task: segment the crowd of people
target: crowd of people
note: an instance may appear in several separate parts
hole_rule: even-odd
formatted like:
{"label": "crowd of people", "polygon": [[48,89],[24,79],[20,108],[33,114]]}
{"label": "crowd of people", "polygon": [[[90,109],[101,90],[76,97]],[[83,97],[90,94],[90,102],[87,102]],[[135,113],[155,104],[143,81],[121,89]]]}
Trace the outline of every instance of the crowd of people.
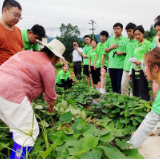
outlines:
{"label": "crowd of people", "polygon": [[[35,25],[30,29],[21,31],[18,27],[14,26],[21,20],[22,9],[21,4],[14,0],[4,0],[2,8],[2,15],[0,21],[0,29],[1,33],[0,38],[0,108],[0,118],[10,129],[14,143],[10,158],[13,159],[21,159],[26,158],[26,154],[31,151],[39,134],[39,127],[31,105],[31,101],[38,97],[41,93],[45,93],[44,100],[48,102],[47,110],[51,113],[54,111],[54,106],[57,98],[55,90],[55,85],[66,89],[71,87],[75,80],[70,78],[68,62],[62,56],[65,51],[65,46],[59,41],[55,39],[46,44],[40,42],[46,33],[44,28],[39,25]],[[160,119],[160,90],[160,36],[160,15],[155,20],[155,27],[157,34],[152,43],[143,37],[145,32],[143,26],[137,26],[133,23],[128,23],[125,29],[129,38],[122,36],[123,26],[121,23],[116,23],[113,27],[115,36],[109,37],[108,32],[103,30],[100,34],[100,42],[98,44],[96,40],[91,40],[87,34],[84,38],[86,45],[83,49],[78,47],[78,42],[74,40],[73,45],[74,49],[73,54],[73,66],[75,75],[77,79],[81,79],[81,68],[82,56],[84,63],[83,74],[85,74],[88,85],[90,85],[89,76],[91,77],[91,86],[96,88],[101,94],[105,93],[106,75],[107,71],[109,70],[113,92],[139,97],[145,100],[150,100],[148,89],[148,81],[151,83],[155,101],[152,108],[152,111],[148,113],[144,120],[136,132],[132,136],[130,143],[133,145],[129,148],[138,148],[150,134],[159,134],[158,128],[160,127],[160,123],[158,123]],[[60,59],[63,63],[62,72],[61,70],[56,77],[56,71],[54,67]],[[129,79],[132,79],[132,89],[129,94],[128,86],[129,84]],[[40,50],[39,43],[41,43],[45,46]]]}
{"label": "crowd of people", "polygon": [[[86,80],[90,86],[89,77],[90,75],[92,89],[94,87],[102,94],[106,92],[105,88],[106,80],[106,74],[108,70],[111,79],[112,91],[124,95],[136,96],[148,101],[150,101],[150,98],[148,86],[148,81],[143,69],[144,69],[145,65],[144,60],[144,54],[157,47],[160,46],[160,30],[159,32],[160,24],[160,16],[157,16],[155,20],[155,24],[154,26],[158,34],[154,38],[152,43],[143,37],[146,35],[144,29],[142,25],[137,26],[133,23],[128,23],[125,28],[126,32],[127,32],[128,38],[122,35],[123,28],[123,24],[119,23],[114,24],[113,29],[115,36],[109,37],[107,31],[102,31],[100,34],[100,41],[97,45],[97,41],[93,39],[90,39],[89,35],[85,35],[84,38],[86,45],[83,49],[78,47],[78,42],[74,40],[73,44],[74,50],[72,55],[73,57],[73,67],[75,75],[81,77],[81,68],[82,56],[83,58],[83,74],[86,75]],[[153,91],[153,100],[155,100],[156,94],[160,88],[158,84],[154,81],[150,81]],[[131,89],[129,92],[129,80],[131,80]]]}

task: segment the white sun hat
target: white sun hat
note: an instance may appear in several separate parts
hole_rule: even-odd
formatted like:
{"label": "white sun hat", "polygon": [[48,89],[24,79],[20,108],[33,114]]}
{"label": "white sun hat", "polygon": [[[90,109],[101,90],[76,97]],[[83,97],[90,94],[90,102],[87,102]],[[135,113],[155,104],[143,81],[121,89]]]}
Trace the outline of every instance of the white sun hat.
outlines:
{"label": "white sun hat", "polygon": [[64,64],[68,64],[68,63],[63,56],[62,56],[65,51],[66,48],[65,47],[59,40],[55,39],[52,40],[52,41],[46,44],[38,40],[35,40],[45,46],[53,52],[56,56],[60,58],[60,59]]}

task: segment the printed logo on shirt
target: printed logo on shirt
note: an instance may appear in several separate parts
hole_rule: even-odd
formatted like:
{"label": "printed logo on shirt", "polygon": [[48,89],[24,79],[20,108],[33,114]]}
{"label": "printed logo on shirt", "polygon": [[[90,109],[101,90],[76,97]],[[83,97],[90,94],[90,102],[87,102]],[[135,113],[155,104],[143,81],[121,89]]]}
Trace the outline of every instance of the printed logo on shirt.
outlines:
{"label": "printed logo on shirt", "polygon": [[122,42],[121,47],[123,44]]}
{"label": "printed logo on shirt", "polygon": [[144,46],[141,47],[144,48]]}

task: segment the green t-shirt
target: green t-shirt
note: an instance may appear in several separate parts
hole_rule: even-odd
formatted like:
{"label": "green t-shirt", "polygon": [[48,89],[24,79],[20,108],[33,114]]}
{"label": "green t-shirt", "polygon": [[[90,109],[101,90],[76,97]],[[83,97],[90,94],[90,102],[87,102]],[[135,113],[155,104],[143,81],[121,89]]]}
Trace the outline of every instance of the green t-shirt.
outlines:
{"label": "green t-shirt", "polygon": [[125,50],[124,49],[125,44],[128,40],[128,38],[127,38],[122,35],[119,39],[115,39],[117,38],[114,36],[109,38],[107,42],[107,47],[105,48],[108,48],[112,46],[114,44],[118,44],[118,47],[114,49],[112,49],[109,53],[106,53],[106,55],[108,54],[109,58],[109,68],[122,69],[123,69],[124,65],[124,63],[125,55],[120,55],[119,57],[116,53],[114,57],[113,56],[114,52],[113,54],[114,51],[120,52]]}
{"label": "green t-shirt", "polygon": [[[92,50],[92,46],[88,46],[86,45],[83,49],[83,55],[88,55],[91,50]],[[84,61],[84,65],[89,65],[89,58],[85,58],[83,59]]]}
{"label": "green t-shirt", "polygon": [[[106,46],[107,42],[106,41],[102,44],[103,43],[99,42],[96,48],[97,57],[96,64],[96,68],[100,68],[101,67],[102,55],[105,54],[105,50],[107,47]],[[104,62],[104,66],[108,67],[108,55],[106,55]]]}
{"label": "green t-shirt", "polygon": [[26,29],[28,30],[23,30],[21,31],[22,35],[22,37],[24,44],[24,48],[25,50],[29,50],[33,49],[33,51],[38,51],[40,49],[39,44],[38,42],[36,45],[30,43],[32,42],[29,41],[28,32],[30,30]]}
{"label": "green t-shirt", "polygon": [[56,79],[56,84],[59,83],[57,84],[62,84],[61,80],[64,79],[66,81],[69,77],[70,79],[70,72],[68,71],[67,70],[66,75],[63,70],[63,69],[57,74]]}
{"label": "green t-shirt", "polygon": [[127,41],[125,45],[124,51],[126,54],[126,56],[124,62],[124,66],[123,70],[126,71],[130,71],[131,66],[132,64],[129,60],[129,58],[133,58],[134,56],[134,51],[138,43],[138,42],[135,38],[134,40],[130,41],[132,40]]}
{"label": "green t-shirt", "polygon": [[96,50],[92,51],[94,50],[92,50],[90,51],[88,56],[89,56],[90,59],[91,57],[91,66],[94,66],[95,57],[96,55]]}
{"label": "green t-shirt", "polygon": [[[155,41],[155,37],[154,37],[151,44],[150,48],[152,49],[157,47],[157,45]],[[159,41],[160,43],[160,38]]]}
{"label": "green t-shirt", "polygon": [[[146,39],[145,39],[142,44],[139,45],[138,43],[134,51],[134,57],[137,58],[138,61],[140,61],[144,60],[144,54],[150,51],[151,49],[150,50],[151,42]],[[134,66],[131,68],[135,68],[135,65],[131,65]]]}
{"label": "green t-shirt", "polygon": [[152,109],[150,109],[158,114],[160,114],[160,89],[157,93],[157,95],[154,103],[153,104]]}

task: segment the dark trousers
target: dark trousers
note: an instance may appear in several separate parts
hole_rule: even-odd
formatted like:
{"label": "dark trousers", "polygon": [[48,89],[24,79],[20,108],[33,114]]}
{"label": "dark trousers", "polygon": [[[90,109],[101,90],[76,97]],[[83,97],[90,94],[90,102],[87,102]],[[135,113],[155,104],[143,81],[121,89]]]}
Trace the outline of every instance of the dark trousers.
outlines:
{"label": "dark trousers", "polygon": [[77,79],[81,79],[81,61],[76,61],[78,62],[73,62],[73,67],[74,73],[77,78]]}
{"label": "dark trousers", "polygon": [[113,92],[120,93],[121,93],[121,82],[123,71],[123,69],[113,69],[109,68],[109,73],[110,75],[112,88]]}
{"label": "dark trousers", "polygon": [[148,88],[148,82],[145,76],[144,77],[144,73],[141,69],[140,74],[140,79],[135,79],[135,71],[136,70],[132,69],[132,86],[133,96],[140,97],[142,99],[147,100],[145,101],[150,101],[149,89]]}
{"label": "dark trousers", "polygon": [[63,87],[64,89],[68,89],[72,87],[72,81],[73,83],[72,79],[69,79],[69,77],[66,81],[63,79],[61,80],[62,84],[55,84],[59,87]]}

